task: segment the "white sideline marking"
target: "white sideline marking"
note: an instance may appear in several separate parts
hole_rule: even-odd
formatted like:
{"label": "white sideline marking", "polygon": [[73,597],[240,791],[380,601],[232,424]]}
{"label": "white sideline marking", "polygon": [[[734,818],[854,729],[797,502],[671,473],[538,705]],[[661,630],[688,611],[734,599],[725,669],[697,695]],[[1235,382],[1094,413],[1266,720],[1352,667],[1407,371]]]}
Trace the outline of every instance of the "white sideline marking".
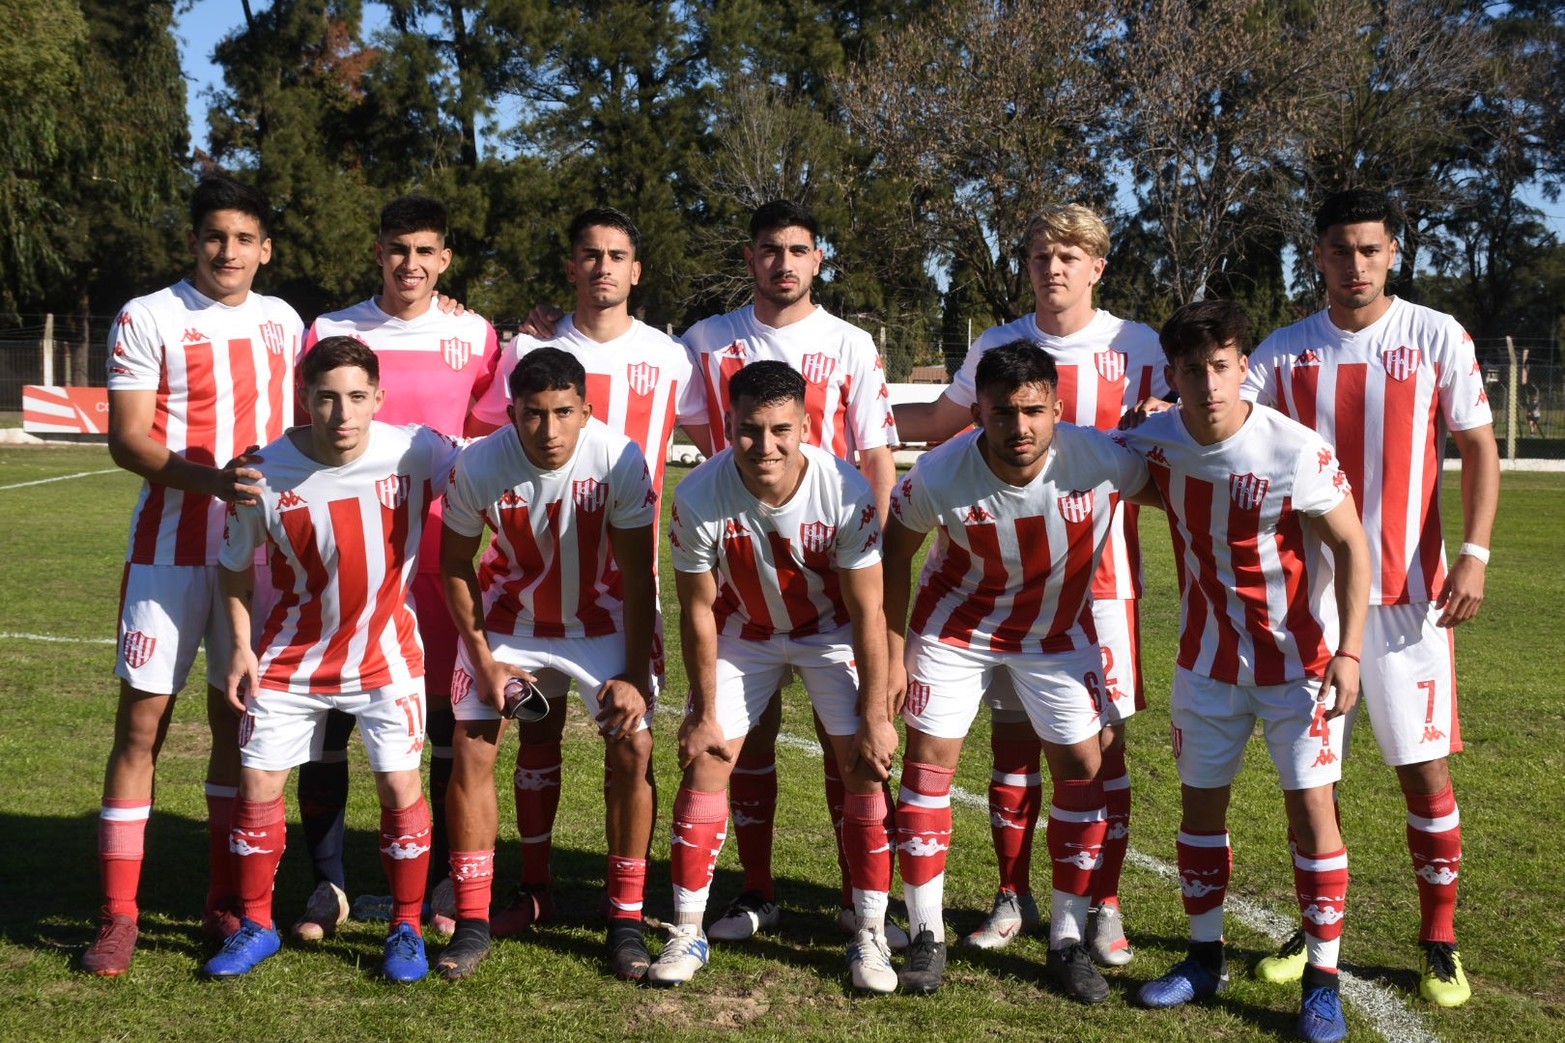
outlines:
{"label": "white sideline marking", "polygon": [[0,486],[1,491],[45,484],[83,477],[117,473],[120,468],[114,468],[103,470],[85,472]]}
{"label": "white sideline marking", "polygon": [[[1368,1018],[1377,1033],[1388,1043],[1442,1043],[1429,1029],[1421,1017],[1405,1005],[1397,994],[1382,984],[1358,977],[1345,969],[1339,969],[1340,987],[1344,998]],[[1298,921],[1280,916],[1254,902],[1229,892],[1225,903],[1226,909],[1240,922],[1279,944],[1293,932]],[[1132,849],[1127,852],[1127,861],[1153,875],[1172,880],[1178,880],[1177,868],[1159,859]],[[988,812],[988,798],[953,785],[952,792],[953,803]],[[820,755],[818,742],[780,733],[778,743]]]}
{"label": "white sideline marking", "polygon": [[76,643],[113,645],[117,644],[117,639],[97,638],[81,638],[22,633],[0,633],[0,640],[26,640],[57,643]]}

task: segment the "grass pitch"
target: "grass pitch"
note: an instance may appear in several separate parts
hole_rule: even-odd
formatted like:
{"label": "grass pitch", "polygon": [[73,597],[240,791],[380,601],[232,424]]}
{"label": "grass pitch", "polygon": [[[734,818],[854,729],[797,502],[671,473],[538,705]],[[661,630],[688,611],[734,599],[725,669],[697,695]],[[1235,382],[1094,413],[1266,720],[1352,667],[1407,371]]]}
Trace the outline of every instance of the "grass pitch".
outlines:
{"label": "grass pitch", "polygon": [[[1179,799],[1165,713],[1177,618],[1171,557],[1160,517],[1144,522],[1149,592],[1144,609],[1149,710],[1131,725],[1135,852],[1122,888],[1135,961],[1108,976],[1116,992],[1107,1003],[1085,1010],[1040,985],[1046,941],[1026,936],[999,954],[953,949],[946,987],[935,997],[857,998],[846,991],[843,944],[834,927],[837,877],[817,758],[803,742],[782,745],[776,866],[786,914],[780,931],[742,946],[716,946],[711,966],[686,987],[668,993],[629,987],[607,977],[597,907],[603,880],[601,754],[579,706],[573,711],[555,853],[562,918],[523,940],[500,941],[474,980],[395,987],[376,979],[383,925],[349,922],[340,936],[317,951],[286,950],[242,982],[203,982],[199,913],[206,880],[202,793],[206,730],[199,697],[185,697],[160,760],[157,810],[148,831],[141,942],[131,974],[120,980],[92,980],[73,968],[96,926],[96,814],[115,707],[112,638],[127,519],[138,481],[119,472],[3,489],[112,467],[102,447],[0,449],[0,837],[0,1040],[418,1039],[786,1039],[1267,1040],[1292,1037],[1298,992],[1252,982],[1246,969],[1273,942],[1232,910],[1228,922],[1234,984],[1218,1001],[1169,1012],[1142,1012],[1129,1002],[1136,988],[1183,956],[1185,926],[1176,883],[1162,873],[1173,861]],[[1341,795],[1353,877],[1343,954],[1348,971],[1383,989],[1386,1006],[1349,1002],[1353,1038],[1493,1042],[1558,1039],[1565,1000],[1565,840],[1560,808],[1565,805],[1565,650],[1556,547],[1565,517],[1565,475],[1506,473],[1484,614],[1458,633],[1466,753],[1454,762],[1466,847],[1458,926],[1475,998],[1459,1011],[1431,1010],[1417,999],[1416,905],[1396,784],[1367,733],[1359,736]],[[1280,799],[1264,749],[1257,744],[1233,799],[1234,896],[1290,925],[1296,917]],[[995,888],[985,811],[959,799],[948,883],[950,939],[976,925]],[[356,745],[348,859],[350,893],[382,893],[373,787]],[[665,711],[657,721],[660,818],[648,896],[649,915],[669,914],[666,820],[679,777],[672,756],[677,715]],[[292,922],[311,886],[298,834],[277,878],[278,920]],[[981,799],[988,778],[987,723],[979,717],[957,785]],[[498,878],[513,879],[519,867],[515,830],[503,809]],[[784,732],[801,739],[811,733],[805,696],[790,690]],[[740,889],[733,844],[720,860],[714,908]],[[665,706],[679,706],[685,683],[676,665]],[[1459,524],[1455,483],[1447,479],[1448,527]],[[1047,893],[1047,862],[1039,862],[1034,883]],[[510,792],[503,758],[500,793]]]}

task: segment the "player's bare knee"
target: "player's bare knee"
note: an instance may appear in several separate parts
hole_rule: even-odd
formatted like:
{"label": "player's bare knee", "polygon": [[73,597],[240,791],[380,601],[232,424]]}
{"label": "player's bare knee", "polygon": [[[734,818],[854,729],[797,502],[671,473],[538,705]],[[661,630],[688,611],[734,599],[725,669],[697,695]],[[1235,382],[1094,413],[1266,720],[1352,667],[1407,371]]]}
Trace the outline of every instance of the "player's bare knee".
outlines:
{"label": "player's bare knee", "polygon": [[1451,782],[1448,758],[1441,757],[1433,760],[1412,764],[1398,765],[1396,770],[1401,788],[1406,792],[1428,795],[1442,792]]}

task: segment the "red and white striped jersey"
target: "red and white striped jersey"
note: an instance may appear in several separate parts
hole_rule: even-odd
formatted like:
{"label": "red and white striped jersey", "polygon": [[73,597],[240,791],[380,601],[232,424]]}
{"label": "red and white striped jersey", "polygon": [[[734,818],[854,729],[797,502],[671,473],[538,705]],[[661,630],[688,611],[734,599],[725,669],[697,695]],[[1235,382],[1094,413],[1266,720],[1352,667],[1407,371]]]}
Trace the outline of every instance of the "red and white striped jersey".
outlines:
{"label": "red and white striped jersey", "polygon": [[[1122,413],[1147,397],[1170,398],[1165,373],[1165,360],[1156,331],[1144,324],[1123,320],[1099,308],[1086,327],[1066,337],[1053,336],[1039,329],[1034,315],[1025,315],[1012,322],[986,330],[973,344],[946,393],[956,403],[967,408],[976,400],[975,379],[979,358],[991,349],[1020,339],[1043,347],[1055,361],[1059,373],[1058,390],[1064,422],[1105,431],[1115,430]],[[1092,597],[1113,600],[1141,597],[1143,589],[1137,505],[1126,503],[1115,513],[1109,539],[1093,582]]]}
{"label": "red and white striped jersey", "polygon": [[678,341],[636,319],[628,332],[609,342],[594,341],[575,326],[572,315],[567,315],[556,325],[554,338],[542,341],[519,333],[505,348],[493,383],[473,411],[476,418],[502,427],[510,422],[505,412],[510,400],[507,382],[521,356],[539,347],[552,346],[569,352],[581,362],[587,373],[587,400],[595,417],[639,446],[653,472],[653,488],[660,496],[670,443],[679,417],[699,413],[699,392],[694,385],[690,358]]}
{"label": "red and white striped jersey", "polygon": [[1234,685],[1269,686],[1322,675],[1337,642],[1338,624],[1331,558],[1306,518],[1327,514],[1349,494],[1349,483],[1331,447],[1317,433],[1265,406],[1256,405],[1236,435],[1208,447],[1191,439],[1178,408],[1154,415],[1119,437],[1144,456],[1166,506],[1179,572],[1182,614],[1178,664],[1192,672]]}
{"label": "red and white striped jersey", "polygon": [[680,412],[681,423],[710,424],[714,451],[727,446],[726,420],[730,407],[728,385],[733,375],[752,361],[781,360],[802,374],[806,381],[806,411],[810,421],[810,442],[852,462],[857,451],[895,444],[897,438],[883,363],[870,334],[818,307],[806,318],[778,329],[756,320],[753,304],[732,312],[707,318],[687,329],[682,338],[696,369],[701,386],[694,413]]}
{"label": "red and white striped jersey", "polygon": [[[449,316],[433,305],[422,315],[408,321],[387,314],[373,297],[347,309],[318,317],[306,334],[305,353],[324,337],[340,335],[355,337],[374,350],[379,362],[380,382],[386,396],[375,418],[390,425],[422,424],[454,437],[462,437],[470,405],[492,385],[500,352],[493,325],[474,312]],[[419,555],[419,572],[439,573],[442,502],[435,501]]]}
{"label": "red and white striped jersey", "polygon": [[1025,487],[1012,486],[995,475],[979,450],[982,431],[968,431],[924,454],[893,491],[890,509],[898,522],[916,534],[938,529],[936,544],[926,560],[909,622],[909,630],[957,646],[1006,653],[1067,652],[1097,641],[1089,609],[1090,581],[1105,546],[1122,493],[1135,493],[1147,483],[1147,469],[1140,457],[1094,429],[1058,423],[1044,469]]}
{"label": "red and white striped jersey", "polygon": [[784,505],[774,507],[761,502],[745,487],[730,447],[699,466],[677,486],[670,535],[675,570],[689,574],[717,570],[719,591],[715,611],[719,633],[747,640],[765,640],[776,634],[803,636],[830,631],[851,623],[841,592],[838,571],[868,567],[880,561],[880,525],[871,488],[864,477],[843,460],[816,446],[800,445],[807,466],[800,487]]}
{"label": "red and white striped jersey", "polygon": [[654,525],[658,504],[644,456],[635,444],[594,418],[583,427],[574,456],[556,471],[542,471],[528,459],[514,428],[506,426],[475,442],[459,457],[446,498],[445,525],[462,536],[481,537],[486,523],[494,535],[478,566],[486,628],[489,632],[541,638],[601,636],[619,632],[623,593],[621,576],[612,555],[609,528],[625,530]]}
{"label": "red and white striped jersey", "polygon": [[263,625],[259,645],[261,688],[323,694],[358,692],[424,676],[423,651],[409,597],[418,547],[431,505],[445,487],[461,444],[429,427],[388,425],[376,421],[370,427],[368,449],[354,461],[334,469],[308,458],[287,435],[264,448],[260,503],[230,509],[220,564],[237,572],[249,563],[256,548],[265,544],[271,581],[281,596]]}
{"label": "red and white striped jersey", "polygon": [[[127,303],[116,318],[110,337],[107,386],[110,391],[145,390],[157,392],[151,437],[174,453],[201,464],[221,466],[249,447],[264,445],[280,437],[292,416],[293,370],[303,326],[295,311],[280,299],[250,293],[239,306],[223,305],[203,295],[187,280]],[[217,560],[222,541],[224,503],[207,495],[144,481],[132,518],[127,561],[138,564],[212,566]]]}
{"label": "red and white striped jersey", "polygon": [[1437,596],[1446,575],[1439,496],[1446,430],[1470,430],[1494,422],[1471,338],[1453,317],[1394,298],[1384,316],[1356,334],[1338,329],[1324,310],[1270,335],[1252,355],[1243,394],[1286,413],[1334,444],[1356,495],[1356,504],[1369,540],[1372,564],[1371,605],[1429,602]]}

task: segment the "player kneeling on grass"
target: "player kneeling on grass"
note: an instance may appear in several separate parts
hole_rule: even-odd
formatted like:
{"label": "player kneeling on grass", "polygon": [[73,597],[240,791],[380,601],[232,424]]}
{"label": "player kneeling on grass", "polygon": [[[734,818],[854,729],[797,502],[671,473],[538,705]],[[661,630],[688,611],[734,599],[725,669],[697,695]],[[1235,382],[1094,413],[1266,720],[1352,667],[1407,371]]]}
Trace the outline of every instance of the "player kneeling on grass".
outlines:
{"label": "player kneeling on grass", "polygon": [[1240,398],[1251,346],[1245,314],[1232,302],[1208,300],[1180,308],[1160,332],[1179,406],[1152,416],[1124,435],[1129,446],[1145,456],[1169,517],[1171,536],[1181,560],[1181,640],[1171,699],[1174,750],[1182,786],[1182,819],[1177,842],[1179,872],[1191,934],[1188,958],[1138,992],[1141,1004],[1161,1008],[1209,997],[1225,988],[1224,903],[1232,862],[1226,822],[1231,787],[1258,719],[1279,776],[1294,841],[1295,888],[1308,943],[1298,1034],[1311,1043],[1341,1040],[1347,1031],[1338,992],[1337,964],[1348,883],[1347,852],[1334,814],[1333,786],[1340,777],[1343,719],[1359,699],[1359,668],[1369,588],[1369,548],[1335,451],[1318,434],[1265,406]]}
{"label": "player kneeling on grass", "polygon": [[310,421],[262,449],[258,503],[231,508],[221,553],[223,595],[234,633],[249,633],[253,553],[264,543],[280,599],[265,621],[259,657],[246,642],[235,647],[227,676],[227,699],[240,713],[241,778],[230,839],[242,905],[241,927],[204,967],[210,977],[245,975],[281,947],[272,914],[274,877],[286,842],[284,790],[290,770],[319,754],[330,709],[357,717],[381,802],[381,853],[394,902],[382,969],[394,981],[415,981],[429,972],[420,926],[432,822],[419,777],[425,732],[423,652],[408,597],[423,527],[433,499],[444,488],[459,446],[429,427],[384,425],[373,420],[382,398],[377,356],[359,340],[338,336],[321,340],[301,363],[302,384]]}
{"label": "player kneeling on grass", "polygon": [[[1041,347],[1017,340],[986,352],[978,363],[972,419],[977,428],[925,454],[893,492],[886,536],[886,594],[892,699],[902,704],[909,735],[897,812],[897,846],[913,938],[899,983],[905,992],[932,993],[941,985],[946,957],[943,905],[944,872],[952,835],[951,785],[965,737],[995,674],[1005,673],[1041,741],[1054,787],[1047,835],[1054,876],[1047,975],[1066,994],[1086,1004],[1106,1000],[1109,989],[1082,942],[1108,818],[1100,767],[1105,688],[1102,657],[1088,604],[1091,582],[1120,499],[1150,488],[1142,459],[1094,429],[1061,423],[1055,362]],[[911,565],[928,532],[939,529],[937,542],[925,565],[909,623]]]}
{"label": "player kneeling on grass", "polygon": [[[468,976],[488,953],[498,811],[494,769],[505,725],[501,715],[507,684],[513,677],[537,682],[551,701],[561,699],[573,678],[606,743],[609,941],[612,972],[623,980],[640,980],[650,962],[641,929],[647,862],[654,816],[650,774],[654,702],[650,686],[654,610],[653,531],[657,502],[644,456],[637,445],[592,417],[582,362],[561,349],[546,346],[526,354],[509,376],[511,424],[472,444],[459,459],[445,503],[442,561],[448,603],[462,641],[451,691],[456,722],[453,778],[446,796],[457,919],[453,940],[437,961],[436,970],[451,981]],[[482,583],[472,564],[486,524],[495,534],[482,560]]]}
{"label": "player kneeling on grass", "polygon": [[674,809],[670,848],[676,918],[667,943],[646,977],[655,985],[678,985],[708,963],[708,944],[701,925],[729,812],[728,781],[744,740],[791,669],[800,675],[842,770],[846,790],[843,841],[852,881],[856,934],[847,951],[851,980],[855,989],[887,994],[897,987],[884,930],[892,865],[883,788],[898,741],[887,705],[879,523],[870,484],[846,462],[809,444],[805,378],[781,361],[759,361],[742,368],[730,381],[729,447],[694,470],[677,488],[670,535],[681,610],[682,653],[689,680],[689,704],[679,734],[679,760],[684,773]]}

